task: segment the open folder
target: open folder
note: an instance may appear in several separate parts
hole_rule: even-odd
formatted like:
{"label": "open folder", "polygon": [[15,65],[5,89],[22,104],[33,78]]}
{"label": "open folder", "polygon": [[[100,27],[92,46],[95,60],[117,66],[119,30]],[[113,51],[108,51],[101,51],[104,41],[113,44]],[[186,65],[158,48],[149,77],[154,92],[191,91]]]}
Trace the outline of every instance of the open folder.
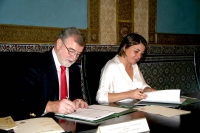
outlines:
{"label": "open folder", "polygon": [[150,92],[145,92],[145,93],[147,96],[147,98],[140,101],[135,104],[136,105],[156,105],[168,107],[177,107],[181,105],[185,100],[185,98],[181,98],[180,95],[180,89],[171,89],[169,90],[161,90]]}
{"label": "open folder", "polygon": [[73,113],[69,114],[55,114],[58,116],[65,118],[70,118],[72,119],[85,121],[94,123],[98,123],[102,121],[116,117],[118,117],[125,114],[136,111],[138,110],[132,109],[122,108],[109,106],[103,105],[90,105],[89,108],[80,109],[82,108],[80,108]]}
{"label": "open folder", "polygon": [[180,89],[171,89],[169,90],[159,90],[151,92],[145,92],[143,93],[147,95],[147,98],[146,98],[140,101],[153,102],[168,103],[181,104],[183,101],[180,100]]}
{"label": "open folder", "polygon": [[131,102],[127,103],[118,102],[117,104],[121,105],[122,106],[132,107],[137,106],[153,105],[157,105],[160,106],[176,108],[180,106],[186,99],[187,98],[181,98],[180,95],[180,89],[170,89],[168,90],[159,90],[151,92],[145,92],[145,93],[147,96],[147,98],[142,100],[135,100]]}
{"label": "open folder", "polygon": [[190,104],[199,103],[200,101],[200,100],[192,97],[182,96],[180,96],[180,90],[176,90],[177,89],[173,90],[163,90],[151,92],[147,93],[148,97],[145,99],[135,103],[136,106],[141,105],[155,105],[169,107],[174,107],[174,108],[182,106],[186,106]]}

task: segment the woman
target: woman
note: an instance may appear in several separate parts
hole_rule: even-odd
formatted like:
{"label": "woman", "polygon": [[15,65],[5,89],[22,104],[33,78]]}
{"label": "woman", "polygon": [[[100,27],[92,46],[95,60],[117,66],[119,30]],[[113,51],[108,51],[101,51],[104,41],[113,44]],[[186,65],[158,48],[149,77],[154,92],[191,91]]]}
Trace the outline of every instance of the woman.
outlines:
{"label": "woman", "polygon": [[131,101],[135,99],[141,100],[146,98],[148,96],[142,92],[146,92],[153,91],[156,89],[151,88],[145,81],[142,74],[139,69],[137,63],[141,58],[145,51],[147,45],[147,41],[140,35],[135,33],[131,33],[126,36],[122,41],[118,50],[118,54],[112,59],[107,62],[102,70],[99,87],[96,98],[97,102],[101,104],[120,101],[121,102],[127,102]]}

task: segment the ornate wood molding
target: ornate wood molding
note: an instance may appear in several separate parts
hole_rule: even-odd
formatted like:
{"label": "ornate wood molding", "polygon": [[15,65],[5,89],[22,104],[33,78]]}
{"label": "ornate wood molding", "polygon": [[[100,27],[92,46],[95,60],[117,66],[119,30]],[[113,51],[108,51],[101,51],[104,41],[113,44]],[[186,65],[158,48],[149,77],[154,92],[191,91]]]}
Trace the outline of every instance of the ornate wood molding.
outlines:
{"label": "ornate wood molding", "polygon": [[30,26],[26,26],[10,25],[9,25],[0,25],[0,41],[3,42],[20,43],[55,43],[56,38],[59,33],[62,29],[56,28],[37,27]]}
{"label": "ornate wood molding", "polygon": [[[54,44],[57,37],[57,36],[62,29],[63,28],[57,28],[29,26],[13,25],[9,25],[1,24],[0,27],[0,43],[8,43],[41,44]],[[157,33],[156,30],[156,20],[157,4],[157,0],[149,0],[149,15],[148,34],[149,44],[153,44],[178,45],[186,45],[184,44],[191,45],[199,45],[200,43],[200,35],[182,34],[167,34]],[[100,30],[99,26],[100,16],[100,1],[98,0],[88,0],[88,28],[86,29],[80,29],[83,33],[85,36],[87,45],[88,44],[99,44],[99,34]],[[128,10],[121,10],[124,5],[128,5],[130,6],[134,5],[129,2],[131,1],[120,0],[120,8],[118,8],[117,38],[117,42],[121,42],[120,41],[124,35],[128,33],[133,31],[133,21],[131,13],[133,7],[127,9],[130,9]],[[122,14],[127,14],[125,15]]]}
{"label": "ornate wood molding", "polygon": [[156,24],[157,0],[149,0],[149,44],[159,44],[173,45],[171,44],[180,45],[200,45],[200,35],[184,34],[170,34],[157,33],[156,30]]}
{"label": "ornate wood molding", "polygon": [[118,17],[117,22],[117,42],[119,45],[122,40],[124,36],[125,37],[128,33],[130,33],[134,31],[133,26],[134,28],[133,23],[134,25],[133,21],[134,19],[133,15],[134,10],[133,7],[134,9],[133,3],[134,5],[133,1],[122,0],[118,0],[117,5],[117,19]]}
{"label": "ornate wood molding", "polygon": [[[58,35],[63,28],[45,27],[34,26],[30,26],[12,25],[0,24],[0,43],[11,43],[38,44],[54,44]],[[88,28],[86,29],[80,29],[81,33],[82,31],[86,39],[86,43],[88,44],[92,44],[99,43],[99,15],[100,9],[99,11],[100,4],[99,0],[88,0]]]}

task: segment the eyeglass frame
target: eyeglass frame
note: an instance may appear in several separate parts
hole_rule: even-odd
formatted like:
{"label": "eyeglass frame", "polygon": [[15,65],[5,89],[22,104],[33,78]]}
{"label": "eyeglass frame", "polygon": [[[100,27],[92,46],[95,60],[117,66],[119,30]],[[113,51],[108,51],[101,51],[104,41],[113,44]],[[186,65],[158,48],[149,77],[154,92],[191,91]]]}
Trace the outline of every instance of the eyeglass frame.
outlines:
{"label": "eyeglass frame", "polygon": [[77,52],[76,51],[76,50],[70,48],[66,48],[68,47],[63,43],[63,44],[68,51],[69,55],[72,56],[77,55],[75,56],[80,57],[82,55],[82,51],[81,53]]}

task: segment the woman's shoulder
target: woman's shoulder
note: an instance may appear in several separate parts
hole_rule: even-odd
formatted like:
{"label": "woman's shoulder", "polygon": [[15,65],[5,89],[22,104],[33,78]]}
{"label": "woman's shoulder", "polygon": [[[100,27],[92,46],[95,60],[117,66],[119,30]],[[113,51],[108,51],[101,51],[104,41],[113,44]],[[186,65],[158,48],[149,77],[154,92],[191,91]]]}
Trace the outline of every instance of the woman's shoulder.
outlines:
{"label": "woman's shoulder", "polygon": [[111,59],[106,63],[108,66],[113,66],[111,67],[118,65],[120,63],[117,55]]}
{"label": "woman's shoulder", "polygon": [[117,56],[113,57],[112,59],[108,60],[104,66],[104,69],[115,69],[118,64],[115,59],[116,57]]}

